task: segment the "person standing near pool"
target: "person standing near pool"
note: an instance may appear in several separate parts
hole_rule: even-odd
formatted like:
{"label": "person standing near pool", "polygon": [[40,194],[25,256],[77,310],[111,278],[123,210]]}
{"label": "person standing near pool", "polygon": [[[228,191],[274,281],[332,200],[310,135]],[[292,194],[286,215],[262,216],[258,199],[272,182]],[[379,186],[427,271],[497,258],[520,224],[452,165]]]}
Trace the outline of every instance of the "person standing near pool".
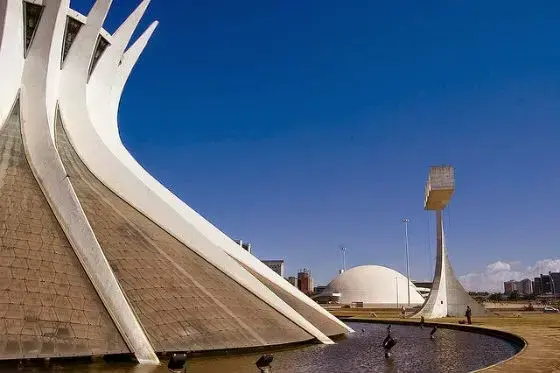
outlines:
{"label": "person standing near pool", "polygon": [[467,306],[466,310],[465,315],[467,319],[467,324],[472,324],[471,318],[472,312],[470,306]]}

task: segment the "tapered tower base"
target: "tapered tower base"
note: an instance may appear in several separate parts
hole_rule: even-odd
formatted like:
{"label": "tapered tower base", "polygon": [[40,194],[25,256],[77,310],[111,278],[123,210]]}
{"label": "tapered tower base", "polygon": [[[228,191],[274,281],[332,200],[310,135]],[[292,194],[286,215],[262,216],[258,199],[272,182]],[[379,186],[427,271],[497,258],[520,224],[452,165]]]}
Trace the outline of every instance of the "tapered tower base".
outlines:
{"label": "tapered tower base", "polygon": [[486,309],[472,298],[465,290],[456,277],[448,257],[445,243],[442,213],[450,201],[455,189],[454,170],[451,165],[431,167],[425,191],[425,210],[436,211],[437,239],[437,257],[432,289],[428,298],[421,310],[414,317],[437,318],[449,316],[464,317],[468,306],[471,310],[471,316],[480,316],[487,313]]}
{"label": "tapered tower base", "polygon": [[481,316],[487,314],[487,310],[467,293],[456,277],[454,271],[448,258],[445,243],[443,227],[442,210],[436,210],[437,230],[437,257],[436,266],[432,288],[430,295],[420,311],[412,317],[418,318],[423,316],[427,319],[446,317],[459,317],[464,316],[468,305],[471,309],[471,316]]}

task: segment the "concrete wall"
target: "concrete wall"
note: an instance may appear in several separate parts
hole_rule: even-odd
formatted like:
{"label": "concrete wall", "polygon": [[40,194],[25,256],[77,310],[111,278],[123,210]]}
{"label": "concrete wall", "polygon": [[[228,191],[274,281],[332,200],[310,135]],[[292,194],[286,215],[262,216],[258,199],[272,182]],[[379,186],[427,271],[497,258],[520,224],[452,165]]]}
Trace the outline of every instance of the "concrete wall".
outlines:
{"label": "concrete wall", "polygon": [[[53,136],[57,96],[59,91],[60,67],[61,50],[68,6],[68,0],[53,0],[46,3],[36,32],[28,50],[23,72],[20,91],[23,142],[29,164],[51,208],[61,225],[76,254],[125,341],[140,361],[158,363],[157,358],[125,298],[107,262],[78,201],[55,148]],[[102,6],[99,1],[94,8],[95,11]],[[21,14],[14,14],[10,16],[23,18]],[[92,22],[96,22],[96,17],[91,17]]]}
{"label": "concrete wall", "polygon": [[[332,343],[323,333],[238,264],[232,257],[255,268],[280,286],[287,286],[284,280],[222,233],[212,226],[210,230],[206,229],[209,224],[144,170],[125,149],[119,138],[116,111],[125,82],[155,25],[148,29],[131,48],[122,55],[122,64],[114,56],[119,54],[127,43],[130,33],[125,31],[134,27],[136,17],[134,13],[113,36],[113,44],[102,57],[87,86],[83,83],[86,66],[83,62],[66,66],[63,72],[60,106],[62,118],[71,143],[88,169],[108,188],[188,247],[200,255],[265,302],[295,322],[322,342]],[[345,326],[304,295],[293,291],[292,296],[311,306],[347,330]]]}
{"label": "concrete wall", "polygon": [[[133,67],[157,25],[156,21],[126,50],[132,35],[150,0],[144,0],[112,36],[101,28],[112,1],[97,0],[87,17],[69,9],[69,0],[31,1],[43,7],[42,15],[28,52],[24,54],[23,2],[19,0],[4,0],[0,5],[0,130],[11,111],[19,91],[22,141],[18,160],[24,153],[29,174],[8,188],[2,198],[14,198],[16,206],[21,196],[13,192],[20,182],[30,186],[29,175],[35,179],[34,190],[38,208],[58,222],[49,221],[52,230],[65,235],[56,239],[57,244],[41,242],[48,255],[72,248],[72,280],[77,283],[87,277],[91,290],[83,290],[86,297],[95,288],[98,313],[105,318],[97,330],[105,343],[91,346],[91,352],[108,353],[132,351],[140,362],[159,363],[154,350],[231,348],[303,341],[314,338],[324,343],[333,343],[324,333],[339,334],[351,330],[297,290],[182,202],[146,172],[125,149],[120,140],[116,117],[121,94]],[[67,16],[84,22],[62,65],[61,58]],[[110,43],[90,76],[90,63],[100,34]],[[14,135],[0,139],[0,148],[7,152],[0,161],[9,162],[8,153],[15,149]],[[88,310],[72,303],[70,323],[75,314],[78,326]],[[40,328],[27,335],[43,338],[53,334]],[[38,348],[25,351],[19,346],[20,357],[34,357]],[[0,291],[0,304],[11,304],[10,294]],[[0,226],[0,239],[9,238],[11,233]],[[77,342],[84,335],[77,325],[74,330]],[[18,280],[11,269],[3,274],[6,278]],[[132,260],[126,254],[133,251],[143,260]],[[76,354],[84,354],[85,345],[71,350]],[[56,135],[61,148],[55,146],[56,122],[60,128]],[[148,283],[161,285],[156,289],[149,288]],[[185,320],[195,318],[196,322],[185,324]],[[161,266],[148,272],[155,263]],[[87,289],[87,281],[79,287]],[[14,180],[10,173],[6,180]]]}
{"label": "concrete wall", "polygon": [[71,146],[60,122],[56,129],[57,146],[66,169],[91,225],[124,291],[147,334],[154,349],[159,352],[174,351],[192,351],[273,345],[313,340],[313,336],[308,333],[220,271],[173,237],[104,186],[85,166]]}
{"label": "concrete wall", "polygon": [[0,337],[0,359],[17,359],[34,357],[69,356],[94,354],[98,355],[130,352],[82,267],[33,175],[26,159],[21,134],[19,106],[17,102],[11,115],[0,132]]}
{"label": "concrete wall", "polygon": [[23,44],[23,25],[22,21],[23,5],[22,1],[18,0],[2,0],[0,3],[0,79],[1,84],[0,93],[0,127],[4,124],[9,114],[21,84],[24,63]]}

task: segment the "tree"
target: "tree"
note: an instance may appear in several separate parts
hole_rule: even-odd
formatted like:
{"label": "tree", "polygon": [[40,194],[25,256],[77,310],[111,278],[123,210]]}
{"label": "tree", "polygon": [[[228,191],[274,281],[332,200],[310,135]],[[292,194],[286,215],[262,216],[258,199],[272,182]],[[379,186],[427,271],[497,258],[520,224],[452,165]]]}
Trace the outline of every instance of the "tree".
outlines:
{"label": "tree", "polygon": [[509,294],[507,299],[510,301],[516,301],[520,299],[519,293],[516,289]]}
{"label": "tree", "polygon": [[502,294],[500,293],[493,293],[491,294],[490,294],[488,299],[491,301],[496,302],[498,302],[502,300]]}

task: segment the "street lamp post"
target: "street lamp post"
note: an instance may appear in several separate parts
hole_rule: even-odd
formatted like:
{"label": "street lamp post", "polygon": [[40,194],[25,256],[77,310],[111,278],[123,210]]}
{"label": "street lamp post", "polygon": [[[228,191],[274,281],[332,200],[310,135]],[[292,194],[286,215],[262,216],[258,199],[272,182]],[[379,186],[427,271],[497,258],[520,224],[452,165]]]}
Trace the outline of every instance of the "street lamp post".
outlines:
{"label": "street lamp post", "polygon": [[342,246],[340,246],[340,248],[342,255],[342,269],[341,273],[343,273],[345,271],[346,267],[346,262],[345,258],[346,252],[346,247]]}
{"label": "street lamp post", "polygon": [[409,258],[409,253],[408,232],[408,224],[411,220],[407,218],[403,218],[402,221],[404,223],[405,229],[405,242],[406,260],[407,278],[408,282],[407,284],[407,288],[408,294],[407,292],[408,300],[408,305],[410,308],[410,279]]}

